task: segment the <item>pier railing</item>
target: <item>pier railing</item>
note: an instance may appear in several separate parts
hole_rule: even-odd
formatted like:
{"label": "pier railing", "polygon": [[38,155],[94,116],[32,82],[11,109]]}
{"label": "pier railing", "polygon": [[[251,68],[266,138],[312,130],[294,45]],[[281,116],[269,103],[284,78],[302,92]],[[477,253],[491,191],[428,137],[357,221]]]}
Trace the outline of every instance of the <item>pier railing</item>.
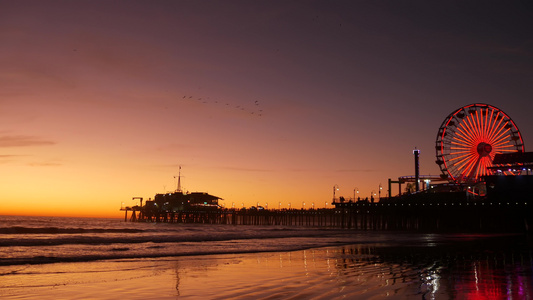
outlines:
{"label": "pier railing", "polygon": [[141,207],[126,207],[122,209],[125,213],[125,220],[147,222],[188,223],[246,225],[270,225],[327,227],[363,230],[410,230],[431,232],[438,231],[462,231],[519,232],[528,231],[533,221],[533,205],[524,200],[492,202],[469,202],[453,201],[435,202],[387,203],[382,197],[382,202],[373,203],[361,202],[350,202],[336,203],[337,208],[321,209],[266,209],[262,210],[240,209],[199,210],[183,211],[165,211],[149,214],[144,214]]}

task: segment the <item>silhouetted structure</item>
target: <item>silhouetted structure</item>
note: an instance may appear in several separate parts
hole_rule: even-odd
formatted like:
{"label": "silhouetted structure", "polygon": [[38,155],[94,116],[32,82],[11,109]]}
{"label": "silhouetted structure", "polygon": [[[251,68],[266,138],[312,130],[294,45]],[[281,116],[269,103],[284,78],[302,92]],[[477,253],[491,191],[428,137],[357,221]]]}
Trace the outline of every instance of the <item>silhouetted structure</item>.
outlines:
{"label": "silhouetted structure", "polygon": [[494,171],[499,174],[503,174],[505,172],[517,172],[529,174],[533,168],[533,152],[513,152],[515,153],[495,154],[492,166],[488,168]]}
{"label": "silhouetted structure", "polygon": [[164,220],[171,216],[175,213],[184,211],[201,210],[207,211],[220,209],[219,208],[218,200],[222,198],[205,193],[200,192],[184,193],[178,191],[173,193],[156,194],[153,200],[146,201],[146,205],[141,208],[141,218],[150,221],[160,221],[161,217]]}

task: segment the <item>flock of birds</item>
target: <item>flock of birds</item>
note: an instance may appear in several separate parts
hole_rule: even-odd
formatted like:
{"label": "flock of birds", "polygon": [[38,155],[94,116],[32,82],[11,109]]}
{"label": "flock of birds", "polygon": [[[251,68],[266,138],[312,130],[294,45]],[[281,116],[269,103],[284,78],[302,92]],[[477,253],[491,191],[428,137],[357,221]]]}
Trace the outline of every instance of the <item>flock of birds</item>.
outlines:
{"label": "flock of birds", "polygon": [[263,114],[263,110],[261,107],[259,100],[255,100],[252,104],[248,105],[238,105],[230,103],[226,101],[211,100],[209,97],[205,98],[197,97],[186,95],[184,95],[181,100],[192,101],[203,104],[210,105],[218,105],[226,108],[227,109],[237,110],[260,118]]}

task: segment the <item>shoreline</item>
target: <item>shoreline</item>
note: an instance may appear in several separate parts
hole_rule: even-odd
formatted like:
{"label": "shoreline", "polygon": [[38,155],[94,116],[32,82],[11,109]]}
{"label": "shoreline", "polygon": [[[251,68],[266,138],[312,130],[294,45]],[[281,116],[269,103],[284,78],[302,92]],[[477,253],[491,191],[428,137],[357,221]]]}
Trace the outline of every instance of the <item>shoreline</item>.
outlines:
{"label": "shoreline", "polygon": [[65,299],[82,298],[115,299],[119,298],[132,299],[156,298],[161,299],[270,299],[307,298],[320,299],[362,298],[369,299],[402,299],[414,297],[437,299],[505,296],[511,290],[514,298],[525,298],[533,296],[532,269],[532,249],[527,238],[512,236],[500,236],[484,237],[466,235],[458,239],[442,240],[436,244],[429,241],[416,244],[411,241],[379,241],[313,248],[303,250],[199,255],[109,260],[0,267],[0,298],[5,299]]}
{"label": "shoreline", "polygon": [[[158,258],[130,259],[20,266],[10,274],[3,274],[3,280],[0,284],[0,296],[4,299],[61,299],[84,298],[113,299],[120,297],[130,299],[143,299],[156,297],[160,299],[183,299],[202,298],[206,299],[239,298],[271,298],[308,297],[328,299],[359,295],[383,296],[397,289],[408,291],[409,283],[398,283],[387,288],[386,279],[376,274],[368,260],[375,256],[364,253],[370,248],[366,245],[341,246],[316,248],[295,251],[200,255]],[[358,267],[368,268],[364,280],[358,279],[359,284],[352,286],[346,285],[351,281],[342,274],[342,253],[346,253],[347,249],[360,249],[360,254],[351,254],[365,260]]]}

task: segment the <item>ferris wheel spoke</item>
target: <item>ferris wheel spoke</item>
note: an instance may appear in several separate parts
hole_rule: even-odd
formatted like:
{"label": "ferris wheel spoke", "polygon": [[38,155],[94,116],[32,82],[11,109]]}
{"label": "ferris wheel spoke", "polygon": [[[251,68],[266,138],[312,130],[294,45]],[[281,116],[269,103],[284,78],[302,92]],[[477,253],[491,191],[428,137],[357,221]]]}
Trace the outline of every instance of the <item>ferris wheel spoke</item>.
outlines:
{"label": "ferris wheel spoke", "polygon": [[478,133],[478,135],[481,141],[484,137],[484,136],[482,128],[482,120],[481,122],[482,116],[480,116],[479,111],[476,110],[475,115],[476,116],[475,121],[477,122],[475,122]]}
{"label": "ferris wheel spoke", "polygon": [[488,136],[488,131],[490,119],[489,118],[489,108],[487,107],[485,111],[485,119],[483,131],[484,132],[484,136]]}
{"label": "ferris wheel spoke", "polygon": [[484,159],[480,158],[476,166],[476,176],[475,176],[476,178],[483,175],[483,160]]}
{"label": "ferris wheel spoke", "polygon": [[514,147],[516,146],[509,143],[511,141],[507,140],[503,140],[498,143],[493,145],[493,149],[496,148],[510,147]]}
{"label": "ferris wheel spoke", "polygon": [[475,140],[477,140],[477,135],[472,125],[471,124],[470,118],[468,116],[465,118],[465,122],[464,122],[460,125],[464,125],[464,128],[465,130],[471,138],[474,143],[475,143]]}
{"label": "ferris wheel spoke", "polygon": [[474,170],[478,168],[480,160],[479,156],[477,159],[469,161],[469,162],[466,168],[465,169],[466,173],[468,178],[471,178],[474,172]]}
{"label": "ferris wheel spoke", "polygon": [[492,110],[489,112],[489,108],[488,107],[485,111],[485,120],[484,135],[487,139],[490,134],[490,131],[489,131],[491,123],[491,117],[489,117],[489,114],[492,116]]}
{"label": "ferris wheel spoke", "polygon": [[457,133],[457,135],[453,137],[454,140],[458,140],[463,142],[464,144],[471,145],[471,146],[474,145],[474,140],[465,136],[461,133]]}
{"label": "ferris wheel spoke", "polygon": [[479,111],[476,110],[474,114],[475,114],[474,120],[474,124],[478,135],[478,141],[482,140],[483,138],[483,133],[481,128],[481,124],[480,120]]}
{"label": "ferris wheel spoke", "polygon": [[463,153],[467,152],[468,153],[463,155],[457,156],[456,156],[452,158],[449,159],[450,162],[460,159],[461,159],[469,155],[470,155],[470,151],[466,151],[462,152],[457,152],[453,154]]}
{"label": "ferris wheel spoke", "polygon": [[488,141],[493,144],[498,144],[502,142],[509,142],[512,135],[510,134],[508,134],[510,130],[511,129],[507,129],[507,132],[503,132],[497,136]]}
{"label": "ferris wheel spoke", "polygon": [[[490,140],[488,141],[491,143],[495,143],[495,141],[498,141],[502,139],[507,137],[506,132],[507,134],[510,130],[510,127],[502,132],[498,133],[498,135],[494,137]],[[500,130],[501,131],[503,128],[500,129]]]}
{"label": "ferris wheel spoke", "polygon": [[465,166],[469,165],[471,162],[475,160],[475,156],[476,155],[472,154],[470,155],[458,162],[452,165],[457,166],[458,169],[462,169],[466,167]]}
{"label": "ferris wheel spoke", "polygon": [[489,125],[487,129],[487,135],[490,139],[490,136],[494,129],[496,125],[497,117],[499,114],[499,112],[496,112],[496,116],[493,108],[491,111],[491,115],[489,119]]}
{"label": "ferris wheel spoke", "polygon": [[490,136],[490,132],[493,125],[494,127],[494,111],[492,108],[490,111],[490,117],[489,114],[489,110],[487,107],[487,116],[486,114],[487,122],[487,127],[485,130],[487,137]]}
{"label": "ferris wheel spoke", "polygon": [[482,159],[483,172],[482,176],[486,175],[490,175],[491,173],[490,169],[489,168],[492,164],[492,160],[491,158],[487,156]]}
{"label": "ferris wheel spoke", "polygon": [[502,149],[498,151],[502,152],[518,152],[516,150],[508,149]]}
{"label": "ferris wheel spoke", "polygon": [[465,164],[469,161],[468,158],[465,158],[451,165],[454,167],[459,170],[462,170],[463,169]]}
{"label": "ferris wheel spoke", "polygon": [[450,150],[465,150],[473,148],[471,147],[473,146],[468,146],[458,145],[458,147],[450,147]]}
{"label": "ferris wheel spoke", "polygon": [[458,128],[458,132],[457,133],[452,139],[456,140],[460,140],[467,144],[474,144],[474,140],[473,138],[468,136],[464,134],[461,128]]}
{"label": "ferris wheel spoke", "polygon": [[458,128],[458,130],[462,133],[464,138],[470,142],[470,143],[475,144],[475,138],[476,137],[472,136],[472,132],[469,129],[465,128],[464,122],[463,124],[462,122]]}
{"label": "ferris wheel spoke", "polygon": [[501,130],[504,126],[501,125],[502,121],[503,123],[504,117],[500,115],[498,112],[496,119],[500,118],[499,119],[499,120],[495,126],[491,129],[491,132],[488,138],[489,138],[489,140],[493,138],[494,135],[501,131]]}
{"label": "ferris wheel spoke", "polygon": [[506,121],[504,122],[499,124],[499,125],[490,137],[493,138],[494,138],[502,133],[502,131],[504,131],[508,125],[508,122]]}
{"label": "ferris wheel spoke", "polygon": [[516,148],[516,146],[511,144],[506,144],[502,145],[497,145],[496,147],[492,147],[497,149],[510,148]]}

